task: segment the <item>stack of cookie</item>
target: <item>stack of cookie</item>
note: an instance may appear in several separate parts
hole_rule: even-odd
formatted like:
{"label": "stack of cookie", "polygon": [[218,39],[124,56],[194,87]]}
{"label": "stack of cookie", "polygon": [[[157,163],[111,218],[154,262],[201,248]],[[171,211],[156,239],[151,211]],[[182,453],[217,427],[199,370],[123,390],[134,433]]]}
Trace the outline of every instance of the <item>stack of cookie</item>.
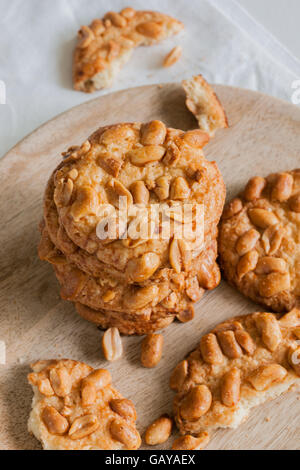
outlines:
{"label": "stack of cookie", "polygon": [[52,264],[61,286],[61,295],[63,299],[74,302],[80,315],[105,329],[114,326],[124,334],[146,334],[165,327],[176,318],[183,322],[191,320],[194,314],[193,304],[201,298],[205,290],[215,288],[220,282],[220,271],[216,263],[217,251],[217,226],[222,212],[225,199],[225,185],[216,163],[207,161],[203,153],[203,148],[209,141],[209,134],[199,129],[186,132],[168,128],[160,121],[152,121],[146,124],[128,123],[109,126],[99,129],[80,147],[70,148],[48,182],[44,200],[44,219],[41,227],[42,237],[39,249],[40,258]]}

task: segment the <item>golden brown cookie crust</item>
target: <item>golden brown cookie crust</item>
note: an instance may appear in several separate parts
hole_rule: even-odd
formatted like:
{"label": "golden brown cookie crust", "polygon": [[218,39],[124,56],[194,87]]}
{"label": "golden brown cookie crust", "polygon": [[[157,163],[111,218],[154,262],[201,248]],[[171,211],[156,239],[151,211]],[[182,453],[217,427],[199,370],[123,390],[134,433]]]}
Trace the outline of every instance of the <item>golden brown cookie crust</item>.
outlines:
{"label": "golden brown cookie crust", "polygon": [[[220,283],[220,271],[216,262],[217,250],[217,225],[222,211],[225,198],[225,185],[216,163],[205,160],[202,149],[210,137],[201,130],[185,131],[169,129],[160,121],[145,123],[125,123],[100,128],[80,147],[74,147],[64,154],[64,160],[53,173],[47,185],[44,201],[44,221],[39,249],[39,256],[53,265],[62,289],[61,294],[63,299],[81,304],[98,313],[83,313],[100,326],[118,323],[125,334],[150,332],[169,324],[176,315],[183,322],[193,319],[193,304],[199,300],[206,290],[215,288]],[[149,216],[154,205],[172,212],[166,218],[171,221],[171,232],[165,237],[162,232],[161,219],[155,221],[153,234],[146,240],[135,240],[129,237],[122,239],[120,229],[112,240],[101,240],[97,235],[97,226],[103,219],[103,208],[105,204],[118,212],[118,196],[125,196],[130,211],[133,207],[143,207]],[[177,221],[174,207],[181,208],[184,203],[204,206],[204,242],[179,240],[175,236],[175,226],[186,226],[184,222]],[[138,217],[130,215],[127,224],[128,230]],[[132,316],[140,317],[135,331]],[[197,214],[193,209],[192,220],[198,223]]]}
{"label": "golden brown cookie crust", "polygon": [[[166,128],[159,120],[146,124],[122,124],[100,129],[79,149],[70,152],[68,157],[54,176],[54,198],[58,212],[60,224],[74,244],[98,258],[98,260],[115,269],[124,271],[130,260],[139,258],[149,252],[157,254],[160,258],[158,269],[169,267],[169,257],[170,239],[159,238],[140,243],[133,240],[116,240],[109,243],[103,242],[96,236],[96,227],[102,216],[97,215],[103,203],[115,205],[114,198],[121,193],[128,196],[130,206],[135,200],[135,190],[132,186],[140,184],[151,208],[152,204],[171,205],[185,203],[204,204],[204,234],[208,239],[214,233],[224,204],[225,188],[222,177],[215,162],[209,162],[204,158],[202,148],[204,135],[200,130],[185,132]],[[130,283],[130,275],[126,279]],[[52,233],[51,226],[48,233]]]}
{"label": "golden brown cookie crust", "polygon": [[[121,282],[126,282],[131,284],[136,281],[126,277],[126,272],[117,269],[117,266],[111,266],[106,263],[100,261],[95,255],[91,254],[77,246],[68,236],[63,226],[59,223],[57,211],[53,198],[54,187],[52,175],[47,185],[44,198],[44,223],[41,230],[42,231],[45,225],[51,241],[55,246],[67,259],[70,262],[83,271],[92,276],[99,277],[112,277]],[[189,271],[198,273],[203,269],[201,276],[204,282],[205,270],[210,272],[211,278],[209,283],[213,284],[212,277],[219,278],[218,267],[213,261],[214,252],[213,255],[207,258],[203,266],[203,253],[200,253],[200,260],[198,257],[193,260],[194,268]],[[202,252],[207,253],[207,248],[211,243],[215,244],[214,242],[217,233],[216,230],[206,235],[205,248]],[[164,268],[164,276],[168,273],[172,275],[172,269]],[[46,253],[40,252],[41,259],[45,258],[48,254],[46,249]]]}
{"label": "golden brown cookie crust", "polygon": [[121,68],[130,58],[134,49],[139,46],[148,46],[159,42],[182,31],[184,27],[181,22],[167,15],[152,11],[137,11],[131,8],[125,8],[120,13],[108,12],[103,19],[96,19],[88,26],[82,26],[78,34],[78,43],[74,54],[73,73],[74,88],[79,91],[92,92],[98,89],[110,87]]}
{"label": "golden brown cookie crust", "polygon": [[[110,318],[116,327],[118,321],[124,334],[139,334],[143,331],[158,329],[171,322],[170,318],[193,310],[192,304],[201,298],[206,289],[213,289],[220,282],[219,269],[214,260],[217,253],[217,245],[215,240],[195,261],[194,272],[175,274],[170,278],[168,271],[162,270],[153,281],[144,283],[138,286],[119,282],[113,277],[105,276],[98,278],[90,276],[73,265],[68,260],[53,244],[48,234],[47,229],[43,228],[41,241],[39,247],[39,254],[40,258],[49,262],[53,265],[57,277],[61,285],[61,295],[63,299],[82,304],[93,310],[100,310],[99,314],[93,314],[93,321],[99,325],[109,325]],[[135,332],[133,332],[134,318],[138,319]],[[103,317],[107,310],[107,316],[104,321]],[[201,282],[204,287],[199,287]]]}
{"label": "golden brown cookie crust", "polygon": [[122,335],[146,335],[163,329],[170,325],[174,320],[176,316],[169,314],[165,314],[165,316],[160,316],[159,314],[145,315],[136,315],[128,313],[122,313],[108,310],[95,310],[90,308],[85,305],[78,303],[75,304],[77,313],[86,320],[97,325],[100,329],[105,330],[112,327],[116,327]]}
{"label": "golden brown cookie crust", "polygon": [[68,258],[68,260],[80,269],[94,277],[108,276],[112,276],[119,280],[124,282],[125,278],[124,272],[121,271],[100,261],[94,254],[91,254],[77,246],[68,236],[63,226],[59,222],[57,210],[53,197],[54,191],[53,175],[48,182],[44,198],[44,221],[49,236],[52,242],[58,250]]}
{"label": "golden brown cookie crust", "polygon": [[190,433],[196,435],[203,431],[210,431],[220,428],[236,428],[247,418],[252,408],[289,391],[292,387],[300,385],[300,371],[299,364],[300,350],[299,345],[300,329],[300,311],[295,309],[280,318],[279,315],[263,312],[259,312],[246,316],[233,318],[219,325],[201,339],[199,346],[183,361],[174,369],[170,382],[171,388],[177,392],[174,402],[174,412],[177,425],[182,434]]}
{"label": "golden brown cookie crust", "polygon": [[228,281],[246,296],[276,312],[288,311],[299,304],[300,292],[300,241],[299,237],[300,229],[300,169],[273,174],[265,178],[261,177],[254,177],[248,183],[243,193],[232,201],[225,209],[220,226],[219,241],[219,250],[221,266]]}
{"label": "golden brown cookie crust", "polygon": [[137,450],[141,444],[141,439],[135,425],[136,413],[133,403],[125,398],[112,386],[110,373],[105,369],[95,370],[86,364],[71,360],[55,360],[39,361],[32,365],[33,372],[28,375],[28,381],[32,386],[34,393],[32,408],[28,423],[28,428],[42,444],[45,450]]}

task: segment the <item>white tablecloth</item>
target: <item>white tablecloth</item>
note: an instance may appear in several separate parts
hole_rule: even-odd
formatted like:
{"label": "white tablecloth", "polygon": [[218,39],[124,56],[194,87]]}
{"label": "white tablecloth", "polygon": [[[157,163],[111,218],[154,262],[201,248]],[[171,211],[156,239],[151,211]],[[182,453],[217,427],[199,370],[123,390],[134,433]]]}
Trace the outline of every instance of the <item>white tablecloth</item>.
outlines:
{"label": "white tablecloth", "polygon": [[[300,78],[300,64],[273,38],[231,0],[130,0],[129,5],[139,9],[155,9],[172,15],[182,20],[186,27],[186,32],[155,47],[138,49],[133,58],[123,69],[112,89],[99,92],[93,96],[139,85],[180,80],[201,72],[209,81],[258,90],[291,101],[293,80]],[[6,84],[6,104],[0,104],[0,155],[4,154],[23,137],[46,121],[60,113],[91,98],[91,96],[72,90],[71,71],[73,50],[77,31],[82,24],[88,24],[94,17],[100,17],[108,10],[119,10],[129,4],[123,0],[0,0],[0,80]],[[161,68],[163,57],[176,44],[181,44],[184,49],[183,59],[170,69]]]}

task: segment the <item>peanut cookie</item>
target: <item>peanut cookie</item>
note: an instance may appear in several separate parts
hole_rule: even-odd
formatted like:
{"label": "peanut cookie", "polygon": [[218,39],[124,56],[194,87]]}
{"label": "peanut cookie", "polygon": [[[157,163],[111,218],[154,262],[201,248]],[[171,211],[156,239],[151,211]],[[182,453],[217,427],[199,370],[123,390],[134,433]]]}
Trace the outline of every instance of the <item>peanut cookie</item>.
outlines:
{"label": "peanut cookie", "polygon": [[[202,148],[209,139],[208,135],[199,130],[185,132],[168,128],[161,121],[153,121],[146,124],[137,123],[116,125],[99,129],[80,149],[71,149],[64,162],[56,172],[54,178],[54,198],[59,218],[59,223],[73,243],[94,256],[102,263],[125,274],[127,282],[140,282],[149,279],[158,271],[165,268],[177,273],[181,271],[176,254],[178,250],[173,241],[175,227],[182,227],[183,223],[175,212],[186,204],[194,207],[202,205],[204,212],[204,240],[215,237],[216,229],[224,203],[225,189],[223,179],[215,162],[210,162],[205,159]],[[115,231],[107,241],[99,238],[97,229],[104,221],[112,220],[116,213],[119,221]],[[163,212],[164,216],[171,225],[170,233],[165,232],[163,223],[152,213],[154,207]],[[120,195],[128,206],[128,217],[124,224],[118,206]],[[147,238],[143,236],[132,238],[131,233],[145,227],[149,229]],[[195,243],[192,247],[192,258],[197,257],[203,248]],[[114,215],[110,218],[103,209],[108,207]],[[196,213],[192,212],[192,222],[195,222]],[[144,263],[148,266],[149,257],[149,269],[143,270]],[[142,209],[135,212],[141,204]],[[48,227],[50,235],[52,230]]]}
{"label": "peanut cookie", "polygon": [[108,310],[95,310],[90,308],[85,305],[76,302],[75,306],[78,313],[81,317],[88,321],[96,324],[100,329],[105,330],[111,327],[116,327],[123,335],[145,335],[165,328],[174,321],[174,315],[170,315],[160,316],[159,314],[151,313],[153,314],[136,315],[129,313],[124,313],[116,312]]}
{"label": "peanut cookie", "polygon": [[[114,278],[124,282],[125,278],[124,272],[109,265],[108,265],[100,260],[93,254],[91,254],[77,246],[68,236],[64,228],[59,222],[57,210],[53,197],[54,191],[53,175],[47,185],[44,198],[44,219],[41,225],[41,232],[46,225],[48,236],[50,237],[51,241],[59,251],[67,257],[70,262],[88,274],[97,277],[103,276],[104,277],[109,275],[114,277]],[[41,251],[41,258],[47,253],[47,249],[44,255]]]}
{"label": "peanut cookie", "polygon": [[[118,269],[118,264],[112,266],[100,260],[93,254],[91,254],[77,246],[68,236],[64,228],[59,222],[57,210],[53,197],[54,192],[53,175],[49,181],[45,192],[44,203],[44,220],[41,224],[41,233],[46,225],[47,238],[48,236],[51,242],[67,259],[70,262],[83,271],[94,277],[112,277],[120,282],[125,282],[129,284],[137,282],[127,275],[127,271]],[[202,286],[206,288],[209,284],[211,289],[218,284],[219,274],[219,269],[216,263],[214,262],[215,254],[214,250],[216,245],[216,228],[214,232],[206,233],[205,243],[205,247],[198,256],[194,257],[192,261],[194,268],[189,270],[200,274]],[[51,262],[51,257],[54,257],[51,253],[53,247],[47,247],[48,243],[45,238],[45,244],[42,244],[39,251],[41,259]],[[172,274],[172,270],[164,268],[164,277],[168,273]],[[213,245],[213,252],[209,247]],[[133,254],[134,247],[130,250]],[[59,255],[56,252],[55,256]]]}
{"label": "peanut cookie", "polygon": [[70,360],[50,360],[48,361],[39,361],[32,365],[33,372],[28,375],[28,381],[32,385],[34,393],[32,408],[28,424],[28,430],[42,443],[44,450],[134,450],[139,448],[141,444],[141,439],[135,425],[136,417],[135,407],[131,401],[123,398],[119,392],[112,387],[110,373],[103,369],[95,370],[86,364]]}
{"label": "peanut cookie", "polygon": [[196,435],[203,431],[210,431],[220,428],[237,428],[248,416],[252,408],[278,396],[288,391],[293,387],[300,386],[300,369],[299,365],[300,353],[299,341],[300,337],[300,310],[295,309],[281,317],[272,313],[260,312],[241,317],[237,317],[220,324],[208,334],[202,337],[200,344],[191,354],[174,369],[170,382],[171,388],[177,392],[174,402],[174,410],[176,423],[182,434],[190,433]]}
{"label": "peanut cookie", "polygon": [[73,71],[74,88],[81,91],[90,92],[111,86],[115,77],[119,72],[121,68],[130,58],[134,49],[139,46],[147,46],[155,44],[182,31],[184,27],[181,22],[167,15],[152,11],[136,11],[131,8],[125,8],[120,13],[108,12],[102,20],[98,19],[94,20],[90,26],[82,26],[78,34],[79,38],[75,53]]}
{"label": "peanut cookie", "polygon": [[183,81],[182,84],[186,94],[186,103],[187,107],[195,116],[198,121],[200,129],[206,132],[212,137],[219,128],[228,128],[228,120],[224,109],[217,96],[210,85],[205,80],[201,74],[192,79]]}
{"label": "peanut cookie", "polygon": [[[207,162],[202,149],[210,137],[201,130],[184,132],[176,129],[169,129],[160,121],[152,121],[146,124],[134,123],[120,124],[99,129],[80,147],[72,148],[64,155],[65,159],[54,172],[46,188],[44,203],[44,220],[41,227],[42,237],[39,249],[39,256],[53,265],[62,288],[61,297],[83,306],[76,309],[84,316],[90,318],[101,327],[116,326],[125,334],[145,334],[167,325],[176,317],[185,322],[193,319],[193,303],[198,301],[206,290],[215,288],[221,279],[217,261],[217,225],[224,205],[225,193],[224,182],[215,162]],[[99,226],[106,226],[108,220],[116,231],[107,238],[99,237]],[[127,214],[124,220],[119,196],[125,200]],[[193,231],[196,226],[202,230],[202,237],[198,238]],[[139,227],[147,227],[148,235],[139,235]],[[182,212],[186,203],[191,211],[187,214]],[[137,230],[138,236],[132,236],[132,227]],[[177,237],[177,228],[181,228],[181,235]],[[203,210],[199,217],[198,207]]]}
{"label": "peanut cookie", "polygon": [[215,262],[217,247],[215,239],[193,262],[194,268],[188,273],[174,273],[171,277],[168,271],[162,269],[151,282],[147,281],[141,284],[130,285],[119,281],[108,275],[97,278],[90,276],[71,263],[55,246],[48,235],[47,228],[43,228],[39,250],[39,256],[53,265],[57,277],[61,285],[61,295],[63,299],[78,303],[77,311],[85,318],[103,328],[115,325],[123,334],[145,334],[167,326],[177,317],[182,321],[187,321],[193,319],[193,303],[200,300],[206,289],[213,289],[220,281],[219,270]]}
{"label": "peanut cookie", "polygon": [[288,311],[299,304],[300,292],[300,169],[271,175],[265,178],[257,176],[251,179],[240,197],[233,199],[225,209],[220,226],[219,245],[219,250],[221,265],[228,281],[245,295],[255,301],[277,312]]}

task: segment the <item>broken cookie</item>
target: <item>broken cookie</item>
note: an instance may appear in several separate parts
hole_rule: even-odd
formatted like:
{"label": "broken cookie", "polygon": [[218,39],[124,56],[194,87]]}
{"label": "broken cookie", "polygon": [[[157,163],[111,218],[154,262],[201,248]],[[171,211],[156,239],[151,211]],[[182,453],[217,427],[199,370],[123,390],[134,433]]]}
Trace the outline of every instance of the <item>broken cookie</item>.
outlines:
{"label": "broken cookie", "polygon": [[32,408],[28,424],[28,430],[42,443],[44,450],[137,450],[141,444],[141,439],[135,425],[136,417],[135,407],[131,401],[123,398],[121,394],[112,386],[110,373],[104,369],[96,370],[86,364],[71,360],[47,360],[39,361],[32,365],[33,372],[28,375],[28,381],[32,385],[34,393]]}
{"label": "broken cookie", "polygon": [[199,128],[208,134],[213,137],[216,131],[219,129],[228,127],[228,120],[224,109],[222,105],[210,84],[208,84],[201,74],[188,80],[183,80],[182,85],[186,93],[186,103],[187,107],[195,116],[199,124]]}
{"label": "broken cookie", "polygon": [[135,47],[152,45],[180,32],[184,27],[181,22],[167,15],[152,11],[137,11],[132,8],[125,8],[120,13],[108,12],[103,19],[95,19],[90,26],[82,26],[79,32],[79,38],[74,57],[73,74],[74,88],[80,91],[89,92],[110,87],[121,68],[130,58]]}
{"label": "broken cookie", "polygon": [[237,317],[220,324],[209,333],[203,336],[198,347],[183,361],[174,369],[170,382],[171,388],[177,392],[174,402],[174,412],[175,420],[181,434],[191,434],[195,436],[204,431],[208,432],[221,428],[237,428],[243,421],[247,419],[252,408],[278,396],[288,391],[295,386],[300,386],[300,349],[299,345],[300,331],[300,310],[295,309],[281,317],[272,313],[260,312],[241,317]]}
{"label": "broken cookie", "polygon": [[266,177],[256,176],[250,179],[243,192],[229,203],[224,211],[220,225],[219,240],[218,246],[222,268],[228,282],[249,298],[276,312],[288,311],[299,304],[300,294],[300,241],[299,237],[300,225],[300,169],[272,174]]}

